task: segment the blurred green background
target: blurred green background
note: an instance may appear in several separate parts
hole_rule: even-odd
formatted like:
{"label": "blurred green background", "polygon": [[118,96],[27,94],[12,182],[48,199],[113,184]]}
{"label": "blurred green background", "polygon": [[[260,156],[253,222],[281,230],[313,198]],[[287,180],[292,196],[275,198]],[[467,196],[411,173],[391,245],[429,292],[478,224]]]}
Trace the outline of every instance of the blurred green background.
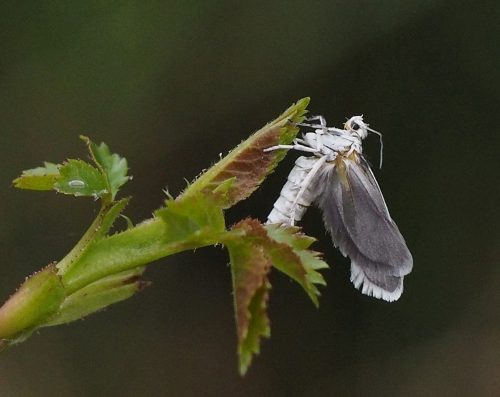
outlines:
{"label": "blurred green background", "polygon": [[[348,261],[335,250],[324,230],[319,212],[313,208],[302,223],[307,233],[320,239],[315,245],[332,265],[318,311],[298,287],[280,274],[273,274],[270,308],[272,334],[244,380],[237,375],[236,343],[227,252],[216,247],[166,258],[151,266],[145,275],[154,284],[130,300],[71,325],[47,329],[0,356],[0,393],[1,397],[50,396],[489,396],[500,395],[499,192],[499,131],[497,117],[500,101],[499,2],[491,1],[468,2],[431,0],[238,2],[206,1],[1,1],[0,6],[0,141],[1,237],[0,300],[6,299],[28,274],[65,255],[97,213],[97,205],[89,200],[14,190],[10,183],[22,170],[42,163],[86,155],[78,134],[87,134],[127,157],[134,177],[123,193],[135,197],[127,213],[135,222],[147,218],[162,202],[166,186],[175,195],[203,169],[302,96],[311,96],[311,113],[321,113],[336,127],[351,115],[364,114],[366,121],[385,134],[384,169],[375,171],[389,207],[414,255],[415,267],[405,283],[405,292],[400,302],[390,304],[360,295],[349,282]],[[265,219],[297,155],[291,152],[279,168],[251,198],[227,212],[229,224],[249,215]],[[373,136],[365,141],[365,152],[374,165],[378,163],[378,140]]]}

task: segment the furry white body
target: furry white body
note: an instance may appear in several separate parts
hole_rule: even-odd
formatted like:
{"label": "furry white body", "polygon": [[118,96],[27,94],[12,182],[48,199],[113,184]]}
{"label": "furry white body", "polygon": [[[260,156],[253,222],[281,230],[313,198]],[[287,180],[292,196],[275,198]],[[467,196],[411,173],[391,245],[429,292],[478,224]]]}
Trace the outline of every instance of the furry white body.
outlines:
{"label": "furry white body", "polygon": [[300,221],[308,207],[310,206],[315,197],[315,192],[311,190],[311,185],[306,186],[301,198],[298,197],[300,191],[304,186],[305,179],[319,159],[315,157],[309,157],[301,156],[296,160],[295,165],[288,176],[287,181],[283,187],[277,200],[274,204],[273,208],[268,217],[267,223],[287,224],[291,225],[296,221]]}
{"label": "furry white body", "polygon": [[377,182],[368,164],[362,155],[362,141],[370,131],[381,136],[378,132],[370,129],[361,116],[354,116],[346,122],[343,129],[327,127],[325,119],[320,115],[308,120],[318,120],[320,125],[308,124],[300,124],[315,130],[294,141],[292,145],[278,145],[265,150],[292,149],[313,154],[309,157],[301,156],[297,160],[266,222],[292,225],[301,220],[308,207],[314,202],[322,209],[324,222],[332,237],[334,245],[339,248],[344,256],[349,256],[351,260],[351,281],[364,294],[388,301],[396,301],[402,294],[404,276],[412,271],[413,259],[399,230],[390,215]]}
{"label": "furry white body", "polygon": [[[267,223],[278,223],[288,225],[292,225],[301,220],[304,214],[316,197],[318,192],[314,187],[314,180],[327,162],[332,167],[340,153],[347,156],[353,152],[361,154],[362,150],[361,138],[353,136],[344,130],[329,127],[329,133],[325,133],[325,129],[318,129],[313,133],[306,133],[303,138],[294,141],[295,145],[285,146],[289,148],[314,153],[314,156],[308,157],[302,156],[297,159],[294,167],[288,176],[287,181],[280,192],[280,196],[274,204],[273,209],[268,217]],[[268,148],[273,150],[276,148]]]}

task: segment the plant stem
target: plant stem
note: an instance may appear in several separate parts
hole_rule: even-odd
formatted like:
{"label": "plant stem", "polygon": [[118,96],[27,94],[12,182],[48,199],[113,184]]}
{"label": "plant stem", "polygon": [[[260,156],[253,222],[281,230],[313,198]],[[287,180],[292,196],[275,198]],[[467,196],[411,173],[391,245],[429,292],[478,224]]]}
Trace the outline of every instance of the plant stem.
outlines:
{"label": "plant stem", "polygon": [[189,239],[172,242],[171,237],[167,235],[167,225],[160,218],[154,218],[140,224],[133,228],[101,240],[91,245],[75,264],[62,276],[62,280],[68,294],[72,293],[88,284],[108,275],[135,268],[149,263],[156,260],[182,251],[217,243],[220,237],[214,234],[203,241],[198,240],[194,242]]}

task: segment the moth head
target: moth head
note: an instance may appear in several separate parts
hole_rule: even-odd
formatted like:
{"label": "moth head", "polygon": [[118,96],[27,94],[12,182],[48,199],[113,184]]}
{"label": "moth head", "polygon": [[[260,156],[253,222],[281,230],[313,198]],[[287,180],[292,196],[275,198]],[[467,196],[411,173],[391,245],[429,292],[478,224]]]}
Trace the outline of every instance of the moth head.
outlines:
{"label": "moth head", "polygon": [[366,138],[369,129],[367,124],[363,121],[363,116],[361,115],[359,116],[354,116],[347,120],[347,121],[344,125],[345,130],[350,132],[358,136],[362,139]]}
{"label": "moth head", "polygon": [[370,128],[368,124],[363,121],[363,116],[362,115],[358,116],[354,116],[347,120],[347,121],[344,125],[345,130],[349,132],[354,135],[356,135],[361,139],[365,139],[369,131],[379,136],[380,142],[380,169],[382,166],[382,161],[383,147],[382,134],[379,132]]}

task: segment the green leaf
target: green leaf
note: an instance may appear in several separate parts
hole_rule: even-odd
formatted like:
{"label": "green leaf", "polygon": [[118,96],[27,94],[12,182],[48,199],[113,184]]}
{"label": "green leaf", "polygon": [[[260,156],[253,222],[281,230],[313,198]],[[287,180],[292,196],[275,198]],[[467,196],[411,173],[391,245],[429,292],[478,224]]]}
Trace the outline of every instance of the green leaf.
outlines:
{"label": "green leaf", "polygon": [[126,198],[118,201],[106,207],[106,209],[103,213],[102,220],[96,232],[95,240],[105,237],[115,222],[117,218],[128,204],[131,198]]}
{"label": "green leaf", "polygon": [[23,171],[22,175],[13,181],[15,187],[23,189],[40,190],[55,190],[65,194],[77,196],[91,196],[95,198],[102,198],[108,203],[113,201],[120,187],[130,178],[127,174],[127,160],[116,154],[112,154],[105,142],[98,145],[94,144],[89,138],[82,136],[87,145],[92,158],[97,168],[84,161],[71,159],[61,165],[45,162],[43,167]]}
{"label": "green leaf", "polygon": [[44,320],[57,311],[64,298],[64,288],[57,274],[53,265],[49,265],[44,269],[28,278],[21,286],[18,290],[4,305],[0,307],[0,339],[6,339],[17,338],[19,333],[28,333],[41,324]]}
{"label": "green leaf", "polygon": [[239,371],[241,375],[245,375],[252,361],[253,356],[260,354],[260,342],[261,338],[270,338],[270,322],[267,313],[267,304],[269,297],[269,291],[271,287],[269,282],[265,281],[262,286],[256,289],[247,307],[248,307],[249,322],[246,337],[242,339],[238,347],[239,363]]}
{"label": "green leaf", "polygon": [[238,338],[238,348],[240,367],[240,373],[244,374],[251,362],[253,355],[259,353],[259,345],[261,337],[268,337],[270,333],[269,322],[266,312],[268,296],[270,285],[267,277],[272,265],[299,283],[304,289],[315,305],[318,305],[319,292],[316,285],[325,283],[323,277],[317,270],[329,267],[321,260],[318,253],[308,250],[314,239],[301,233],[297,227],[287,228],[274,225],[262,225],[258,220],[246,219],[233,226],[232,230],[225,235],[223,242],[229,249],[233,279],[233,290]]}
{"label": "green leaf", "polygon": [[237,237],[226,242],[229,252],[232,272],[234,304],[237,330],[238,342],[239,370],[242,376],[246,373],[254,355],[260,353],[260,338],[270,336],[270,326],[267,314],[267,304],[270,287],[268,276],[271,266],[271,262],[261,242],[266,239],[266,232],[259,221],[248,219],[238,223],[233,227],[233,231],[242,231],[246,235]]}
{"label": "green leaf", "polygon": [[[225,200],[220,198],[225,193],[219,189],[218,193],[206,194],[200,193],[187,196],[182,196],[176,199],[170,199],[166,200],[166,206],[156,211],[155,215],[161,217],[167,226],[167,240],[171,242],[178,241],[190,241],[194,242],[198,241],[204,245],[206,238],[212,240],[217,238],[219,234],[225,232],[225,222],[222,209],[220,205]],[[226,188],[231,184],[225,183]]]}
{"label": "green leaf", "polygon": [[328,266],[321,258],[319,253],[308,249],[315,239],[301,233],[299,227],[287,227],[276,225],[266,225],[265,228],[269,237],[272,241],[268,246],[268,253],[272,258],[273,266],[293,279],[301,285],[307,293],[315,305],[318,305],[318,296],[321,294],[315,285],[326,285],[325,279],[317,270],[328,268]]}
{"label": "green leaf", "polygon": [[103,141],[100,145],[94,144],[88,137],[82,136],[80,137],[87,144],[92,158],[101,171],[105,178],[107,186],[107,190],[111,193],[111,198],[114,199],[120,187],[126,183],[130,178],[127,174],[128,168],[126,159],[115,153],[111,153],[108,146]]}
{"label": "green leaf", "polygon": [[76,196],[91,196],[95,198],[99,198],[109,194],[105,178],[98,169],[89,164],[84,161],[71,159],[64,163],[60,168],[60,177],[55,184],[54,187],[58,192]]}
{"label": "green leaf", "polygon": [[105,277],[86,286],[66,297],[60,306],[59,311],[47,321],[42,326],[52,326],[71,322],[82,318],[90,314],[103,309],[108,306],[128,298],[144,288],[149,283],[142,281],[141,276],[145,269],[144,267],[134,269],[122,272]]}
{"label": "green leaf", "polygon": [[[307,248],[316,240],[299,232],[299,227],[286,227],[275,225],[263,225],[259,222],[255,220],[251,220],[252,224],[252,233],[249,232],[248,228],[244,228],[245,234],[244,239],[252,238],[253,244],[257,244],[263,247],[273,266],[300,284],[313,302],[317,307],[318,301],[319,291],[316,285],[326,285],[325,280],[317,270],[328,268],[328,266],[320,257],[318,253]],[[239,223],[232,231],[242,229]],[[223,241],[228,245],[231,241]],[[227,235],[231,240],[231,234]],[[260,225],[260,229],[255,225]]]}
{"label": "green leaf", "polygon": [[299,129],[294,125],[304,119],[309,98],[303,98],[289,108],[276,119],[265,126],[239,145],[232,151],[203,174],[198,177],[184,192],[183,197],[200,192],[210,192],[229,179],[235,178],[228,192],[228,200],[223,208],[227,208],[248,197],[262,182],[268,174],[272,172],[285,155],[286,151],[282,150],[267,152],[263,152],[264,149],[280,144],[289,144],[295,137]]}
{"label": "green leaf", "polygon": [[56,182],[60,178],[59,168],[60,166],[56,164],[48,162],[43,162],[45,166],[23,171],[21,176],[13,180],[14,187],[22,189],[37,190],[44,191],[53,189]]}

